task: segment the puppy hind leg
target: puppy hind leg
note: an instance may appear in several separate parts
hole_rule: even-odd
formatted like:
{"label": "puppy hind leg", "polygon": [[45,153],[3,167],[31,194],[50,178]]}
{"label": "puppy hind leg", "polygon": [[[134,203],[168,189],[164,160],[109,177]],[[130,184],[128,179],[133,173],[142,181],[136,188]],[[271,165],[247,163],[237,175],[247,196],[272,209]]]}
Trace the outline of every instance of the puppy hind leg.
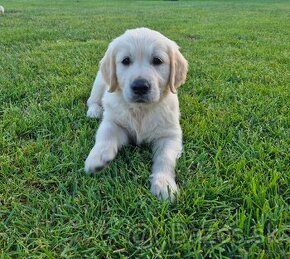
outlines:
{"label": "puppy hind leg", "polygon": [[118,150],[124,145],[128,143],[128,138],[127,134],[124,129],[120,127],[114,123],[109,121],[102,121],[100,126],[97,132],[95,145],[90,152],[85,162],[85,169],[86,173],[94,173],[101,170],[103,168],[112,160],[116,157]]}
{"label": "puppy hind leg", "polygon": [[101,118],[102,116],[103,111],[102,106],[102,100],[106,87],[106,85],[104,81],[100,72],[98,72],[92,88],[90,96],[88,100],[87,101],[88,110],[87,111],[87,117],[94,118]]}

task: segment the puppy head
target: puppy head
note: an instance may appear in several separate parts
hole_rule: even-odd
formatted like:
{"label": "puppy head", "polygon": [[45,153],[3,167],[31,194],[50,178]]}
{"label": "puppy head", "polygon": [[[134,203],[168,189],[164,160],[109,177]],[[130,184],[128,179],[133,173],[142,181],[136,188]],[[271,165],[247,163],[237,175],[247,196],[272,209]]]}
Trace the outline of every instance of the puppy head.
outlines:
{"label": "puppy head", "polygon": [[109,92],[121,91],[125,100],[132,103],[152,103],[157,102],[170,91],[175,93],[177,88],[185,82],[188,67],[187,62],[180,52],[177,44],[156,31],[144,28],[140,28],[127,31],[122,35],[111,42],[100,64],[101,73],[109,87]]}

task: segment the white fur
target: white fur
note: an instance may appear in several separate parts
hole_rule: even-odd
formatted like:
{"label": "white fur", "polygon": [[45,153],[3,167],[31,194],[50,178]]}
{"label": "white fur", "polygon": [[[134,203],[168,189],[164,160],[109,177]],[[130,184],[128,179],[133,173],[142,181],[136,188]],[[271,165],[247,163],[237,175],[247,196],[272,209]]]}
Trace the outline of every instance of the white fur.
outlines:
{"label": "white fur", "polygon": [[4,15],[4,7],[0,5],[0,15]]}
{"label": "white fur", "polygon": [[[159,198],[173,200],[178,189],[175,180],[175,169],[176,161],[182,150],[182,133],[179,122],[179,108],[178,99],[175,90],[185,82],[187,70],[187,62],[181,54],[176,43],[170,40],[158,32],[144,28],[140,28],[127,31],[112,42],[100,64],[100,70],[97,74],[91,93],[87,103],[88,107],[87,117],[103,118],[97,133],[95,144],[88,156],[85,163],[85,172],[90,173],[98,171],[108,164],[116,156],[119,149],[133,140],[136,144],[153,143],[153,164],[151,178],[151,192]],[[131,84],[137,78],[144,78],[150,83],[151,87],[146,103],[136,103],[131,88]],[[160,65],[152,65],[152,58],[157,56],[164,62]],[[127,66],[122,64],[123,57],[130,57],[133,63]]]}

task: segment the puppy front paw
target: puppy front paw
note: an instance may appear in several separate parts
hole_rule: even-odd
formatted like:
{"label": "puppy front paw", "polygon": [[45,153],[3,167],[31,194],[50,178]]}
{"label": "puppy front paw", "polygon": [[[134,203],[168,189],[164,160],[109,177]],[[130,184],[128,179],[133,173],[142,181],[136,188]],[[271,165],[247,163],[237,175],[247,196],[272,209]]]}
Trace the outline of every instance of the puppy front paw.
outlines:
{"label": "puppy front paw", "polygon": [[114,159],[115,155],[115,154],[114,150],[110,150],[109,148],[98,148],[100,149],[93,148],[87,158],[85,162],[85,172],[88,174],[93,174],[102,170],[110,161]]}
{"label": "puppy front paw", "polygon": [[169,199],[172,203],[175,199],[175,195],[176,196],[178,192],[178,188],[174,178],[170,175],[164,174],[160,174],[154,175],[155,174],[151,175],[151,192],[159,199],[165,200]]}
{"label": "puppy front paw", "polygon": [[88,108],[87,113],[87,117],[92,118],[101,118],[103,113],[103,109],[100,105],[96,104],[91,104]]}

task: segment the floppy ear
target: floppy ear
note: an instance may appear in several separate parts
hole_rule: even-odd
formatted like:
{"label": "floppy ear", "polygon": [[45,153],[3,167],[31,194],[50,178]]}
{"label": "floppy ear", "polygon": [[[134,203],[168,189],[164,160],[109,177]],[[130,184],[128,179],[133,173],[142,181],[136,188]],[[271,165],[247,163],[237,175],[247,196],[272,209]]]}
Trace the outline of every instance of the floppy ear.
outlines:
{"label": "floppy ear", "polygon": [[108,48],[104,56],[100,62],[100,69],[104,79],[108,85],[109,87],[108,91],[110,92],[114,92],[117,89],[118,85],[116,73],[116,64],[115,60],[114,47],[112,43],[111,43]]}
{"label": "floppy ear", "polygon": [[187,61],[179,51],[179,48],[175,43],[174,46],[171,46],[169,51],[170,59],[170,70],[169,87],[172,93],[176,93],[176,89],[184,83],[186,79],[186,77],[188,70],[188,65]]}

